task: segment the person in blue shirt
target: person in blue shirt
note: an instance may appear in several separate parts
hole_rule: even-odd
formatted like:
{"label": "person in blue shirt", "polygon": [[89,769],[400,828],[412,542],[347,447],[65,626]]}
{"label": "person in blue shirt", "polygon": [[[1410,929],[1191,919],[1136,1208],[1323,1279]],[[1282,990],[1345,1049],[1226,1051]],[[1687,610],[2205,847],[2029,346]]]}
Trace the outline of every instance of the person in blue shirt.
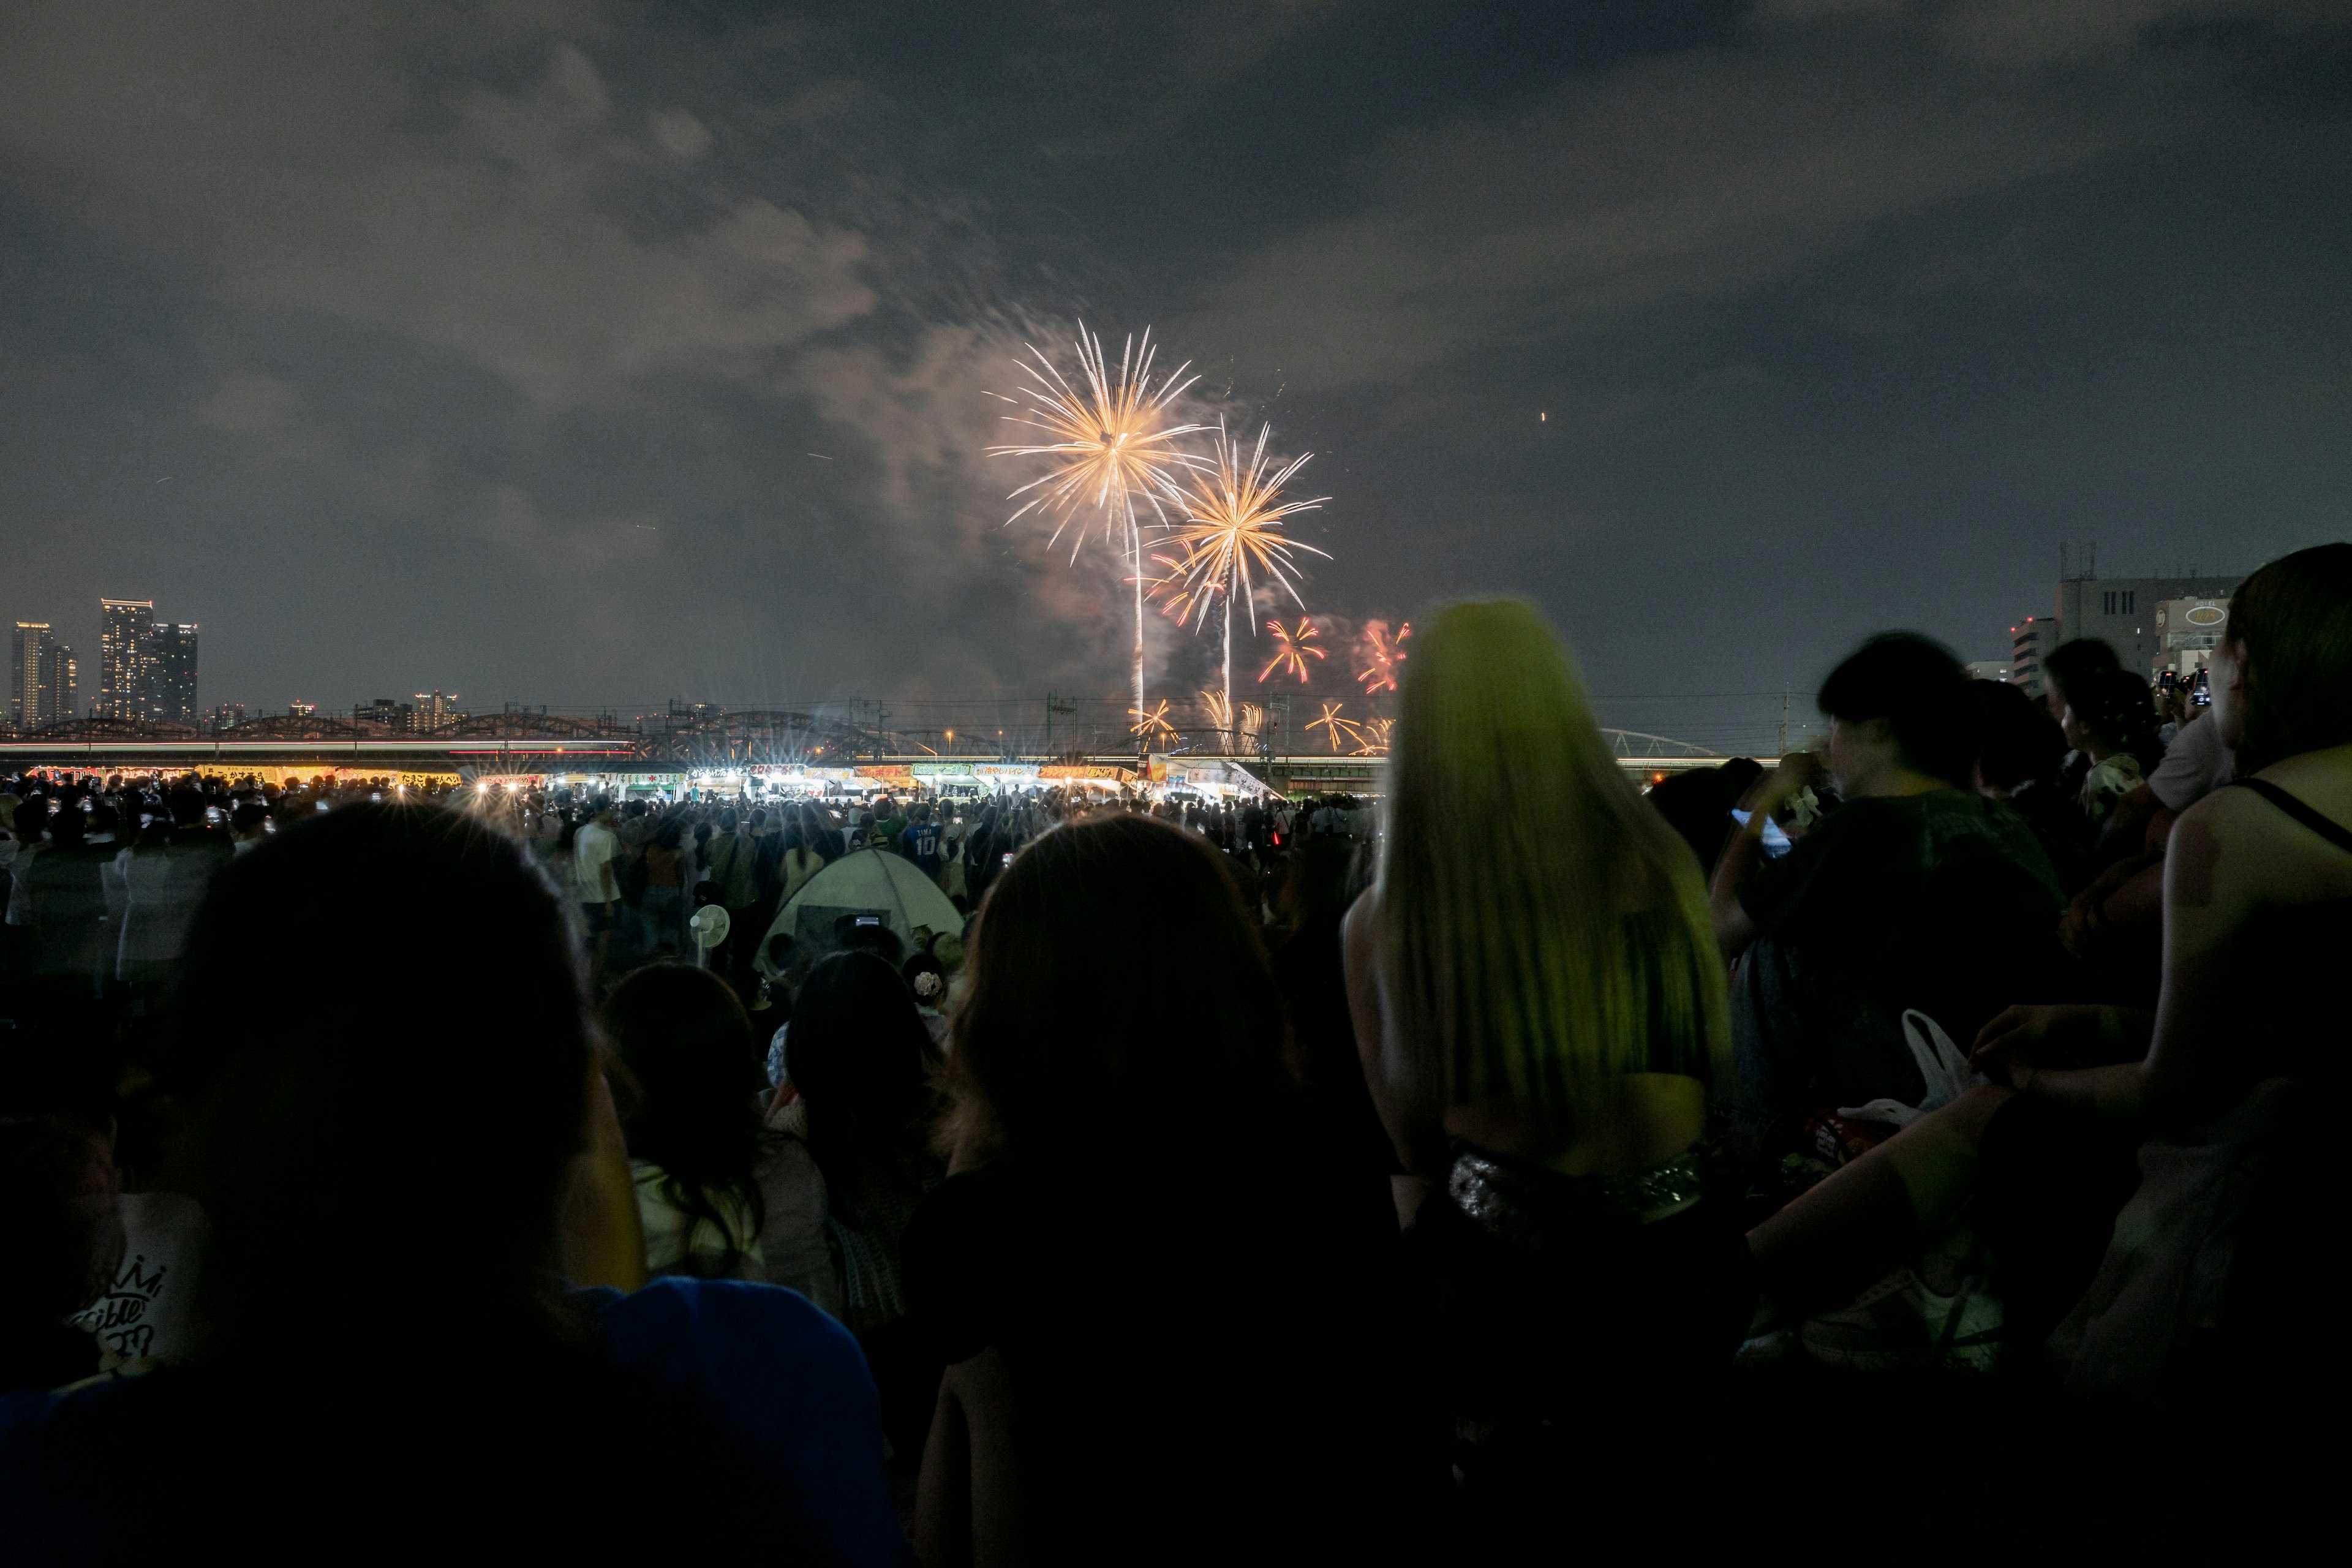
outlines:
{"label": "person in blue shirt", "polygon": [[899,853],[936,881],[940,867],[940,852],[941,833],[931,805],[927,803],[919,803],[910,808],[909,819],[899,836]]}
{"label": "person in blue shirt", "polygon": [[165,1555],[417,1559],[458,1552],[905,1565],[912,1556],[891,1507],[875,1385],[854,1338],[797,1293],[766,1285],[668,1279],[648,1285],[626,1155],[587,1016],[581,958],[558,894],[516,843],[463,813],[389,805],[341,810],[299,826],[221,869],[194,920],[178,971],[174,1051],[160,1076],[189,1127],[175,1163],[210,1223],[200,1278],[204,1349],[183,1365],[0,1397],[0,1534],[11,1563],[150,1562]]}

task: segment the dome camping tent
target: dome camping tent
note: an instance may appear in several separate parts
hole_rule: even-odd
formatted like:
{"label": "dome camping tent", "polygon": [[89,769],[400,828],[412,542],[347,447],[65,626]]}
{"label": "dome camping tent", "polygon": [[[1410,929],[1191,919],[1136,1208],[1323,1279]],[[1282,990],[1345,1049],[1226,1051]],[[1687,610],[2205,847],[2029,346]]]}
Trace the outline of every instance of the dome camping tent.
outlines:
{"label": "dome camping tent", "polygon": [[814,940],[821,946],[832,943],[836,922],[844,917],[876,917],[911,949],[916,927],[928,927],[936,931],[961,931],[963,918],[945,893],[914,864],[885,850],[861,849],[832,862],[805,883],[782,906],[761,940],[754,963],[762,973],[774,973],[768,961],[769,944],[777,934],[789,934],[797,943]]}

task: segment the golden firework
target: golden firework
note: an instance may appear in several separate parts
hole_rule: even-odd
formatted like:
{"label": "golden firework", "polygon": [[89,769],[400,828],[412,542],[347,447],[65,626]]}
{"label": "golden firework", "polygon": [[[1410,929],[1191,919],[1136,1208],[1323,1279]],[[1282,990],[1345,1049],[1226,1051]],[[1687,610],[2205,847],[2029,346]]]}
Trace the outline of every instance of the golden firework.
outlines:
{"label": "golden firework", "polygon": [[1295,628],[1287,627],[1279,620],[1268,620],[1266,626],[1276,643],[1276,656],[1260,672],[1257,682],[1264,683],[1277,668],[1292,673],[1303,686],[1308,682],[1307,658],[1323,659],[1327,650],[1314,645],[1320,633],[1309,618],[1302,616]]}
{"label": "golden firework", "polygon": [[1238,442],[1228,438],[1221,419],[1212,464],[1187,471],[1182,499],[1183,520],[1175,539],[1184,551],[1182,568],[1190,592],[1195,626],[1204,622],[1210,603],[1221,600],[1223,606],[1223,690],[1230,708],[1232,686],[1231,652],[1235,602],[1251,600],[1260,579],[1297,601],[1296,551],[1327,558],[1328,553],[1283,534],[1284,519],[1320,507],[1329,497],[1286,502],[1280,500],[1282,489],[1313,456],[1306,453],[1269,474],[1266,452],[1271,426],[1264,426],[1246,458]]}
{"label": "golden firework", "polygon": [[1151,710],[1136,709],[1130,710],[1130,716],[1137,720],[1130,729],[1130,733],[1148,740],[1175,733],[1174,727],[1168,720],[1169,702],[1163,699]]}
{"label": "golden firework", "polygon": [[1360,743],[1354,755],[1385,755],[1390,749],[1390,735],[1395,721],[1392,718],[1375,718],[1355,726],[1356,737]]}
{"label": "golden firework", "polygon": [[1135,509],[1140,496],[1164,524],[1163,501],[1182,504],[1174,472],[1192,469],[1198,462],[1177,449],[1177,440],[1207,426],[1178,423],[1168,407],[1196,378],[1185,376],[1189,362],[1154,384],[1151,366],[1156,353],[1147,329],[1139,343],[1130,336],[1115,372],[1108,364],[1099,339],[1081,327],[1075,346],[1079,372],[1071,378],[1034,345],[1025,345],[1031,359],[1017,362],[1029,380],[1020,389],[1021,412],[1004,419],[1039,431],[1045,439],[991,446],[988,456],[1049,458],[1049,470],[1012,492],[1009,500],[1029,497],[1006,521],[1008,526],[1034,510],[1055,521],[1052,544],[1076,523],[1072,561],[1097,522],[1107,545],[1123,552],[1132,574],[1135,592],[1134,698],[1137,713],[1143,711],[1143,534]]}
{"label": "golden firework", "polygon": [[1222,732],[1233,730],[1233,707],[1230,699],[1214,690],[1203,689],[1200,694],[1204,709],[1212,721],[1212,728]]}
{"label": "golden firework", "polygon": [[1343,703],[1324,702],[1321,716],[1305,726],[1310,731],[1318,728],[1327,730],[1332,751],[1336,755],[1341,749],[1343,741],[1350,744],[1360,744],[1361,730],[1356,723],[1340,717]]}

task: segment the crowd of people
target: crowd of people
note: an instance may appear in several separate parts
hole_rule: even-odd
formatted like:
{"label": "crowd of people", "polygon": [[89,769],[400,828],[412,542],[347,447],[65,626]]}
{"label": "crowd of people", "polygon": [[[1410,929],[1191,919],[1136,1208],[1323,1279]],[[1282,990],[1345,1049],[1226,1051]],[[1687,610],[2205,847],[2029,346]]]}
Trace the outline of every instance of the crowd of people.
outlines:
{"label": "crowd of people", "polygon": [[[1874,637],[1822,682],[1824,749],[1633,784],[1603,742],[1566,648],[1521,603],[1457,604],[1425,622],[1406,676],[1382,800],[1172,802],[1068,790],[964,800],[623,802],[580,794],[25,778],[0,795],[9,889],[0,1136],[0,1533],[15,1561],[109,1562],[213,1539],[268,1553],[446,1551],[451,1542],[861,1563],[1549,1560],[1599,1542],[1760,1550],[1778,1533],[1879,1534],[1890,1551],[2179,1535],[2222,1471],[2333,1384],[2338,1352],[2322,1320],[2339,1036],[2332,964],[2352,931],[2352,544],[2273,561],[2244,583],[2204,686],[2152,688],[2097,642],[2057,648],[2041,696],[1979,680],[1927,637]],[[957,918],[770,933],[775,913],[828,865],[872,847],[916,867]]]}

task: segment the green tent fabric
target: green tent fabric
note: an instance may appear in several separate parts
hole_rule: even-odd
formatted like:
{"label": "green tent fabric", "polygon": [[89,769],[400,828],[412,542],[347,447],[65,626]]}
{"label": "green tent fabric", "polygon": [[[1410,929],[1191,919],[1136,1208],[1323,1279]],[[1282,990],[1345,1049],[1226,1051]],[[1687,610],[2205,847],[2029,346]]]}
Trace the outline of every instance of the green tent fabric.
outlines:
{"label": "green tent fabric", "polygon": [[762,974],[774,974],[767,957],[770,940],[781,932],[803,942],[813,936],[822,942],[830,942],[834,921],[845,914],[876,914],[911,948],[915,927],[929,927],[936,931],[961,931],[963,919],[947,895],[922,871],[907,859],[884,850],[861,849],[828,864],[783,904],[761,939],[754,963]]}

